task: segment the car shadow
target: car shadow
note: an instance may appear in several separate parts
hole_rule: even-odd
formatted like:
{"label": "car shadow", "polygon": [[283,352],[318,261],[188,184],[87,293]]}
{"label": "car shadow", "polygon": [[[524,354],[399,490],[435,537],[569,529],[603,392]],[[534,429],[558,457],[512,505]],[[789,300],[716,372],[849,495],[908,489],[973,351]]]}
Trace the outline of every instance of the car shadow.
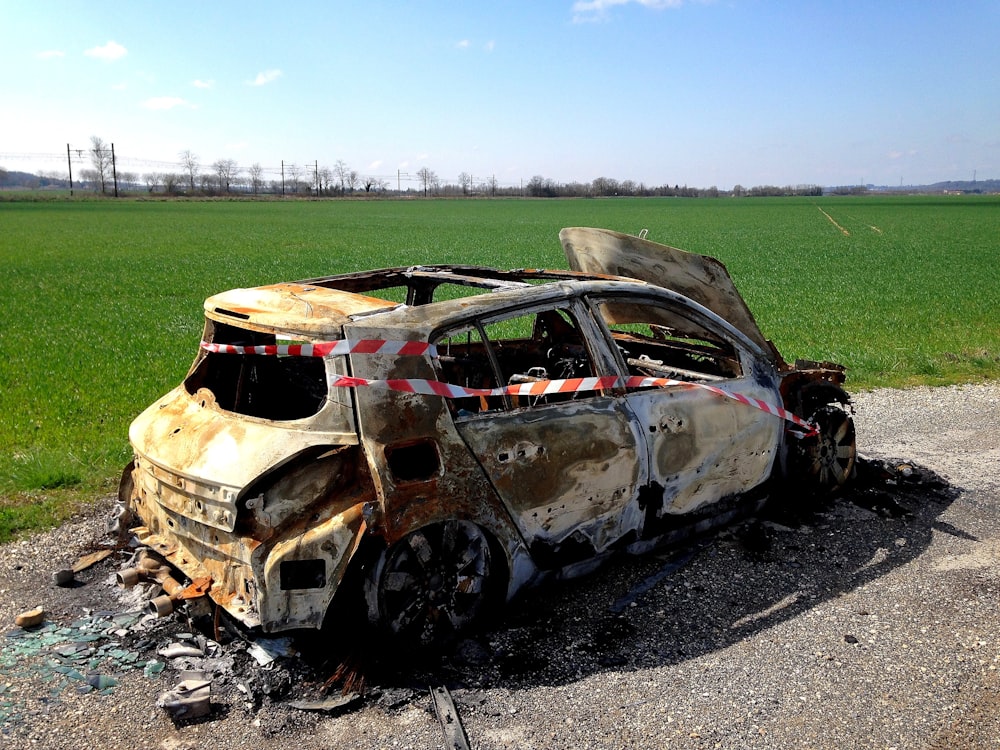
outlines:
{"label": "car shadow", "polygon": [[[368,688],[373,691],[426,690],[426,684],[446,684],[461,702],[462,692],[501,686],[508,689],[563,685],[606,671],[647,669],[679,663],[726,648],[878,578],[918,557],[929,545],[934,531],[972,538],[938,518],[962,491],[929,470],[906,461],[860,460],[856,480],[838,496],[819,500],[788,493],[773,499],[757,517],[680,547],[644,556],[619,558],[588,577],[536,589],[509,604],[496,628],[456,644],[452,651],[423,662],[396,657],[369,665]],[[843,633],[849,644],[855,636]]]}

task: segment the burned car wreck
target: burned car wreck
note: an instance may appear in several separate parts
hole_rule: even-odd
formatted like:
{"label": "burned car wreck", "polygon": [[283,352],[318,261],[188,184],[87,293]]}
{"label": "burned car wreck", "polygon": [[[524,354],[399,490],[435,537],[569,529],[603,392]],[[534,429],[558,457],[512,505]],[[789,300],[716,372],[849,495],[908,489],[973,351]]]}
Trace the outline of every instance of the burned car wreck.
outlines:
{"label": "burned car wreck", "polygon": [[143,571],[126,571],[125,580],[155,576],[170,602],[203,594],[245,626],[272,633],[357,618],[391,639],[424,647],[448,641],[531,583],[587,571],[616,551],[638,553],[757,509],[779,482],[807,493],[844,484],[854,470],[855,442],[843,367],[830,363],[786,362],[761,332],[721,262],[609,230],[570,227],[559,233],[571,270],[498,270],[468,265],[382,269],[224,292],[206,300],[203,342],[185,380],[136,418],[128,433],[135,453],[121,484],[122,519],[151,553]]}

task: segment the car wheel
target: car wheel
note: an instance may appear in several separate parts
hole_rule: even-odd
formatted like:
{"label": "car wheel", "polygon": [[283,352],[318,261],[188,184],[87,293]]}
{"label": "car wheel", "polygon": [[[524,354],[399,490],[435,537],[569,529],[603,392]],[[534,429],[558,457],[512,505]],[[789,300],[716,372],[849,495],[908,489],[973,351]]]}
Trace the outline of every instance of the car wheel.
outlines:
{"label": "car wheel", "polygon": [[492,577],[491,550],[488,538],[478,526],[468,521],[449,521],[428,526],[411,533],[384,551],[369,580],[369,611],[371,619],[397,643],[429,648],[445,645],[457,635],[470,629],[481,617],[490,603]]}
{"label": "car wheel", "polygon": [[855,428],[851,415],[840,404],[829,404],[819,408],[809,418],[819,429],[819,435],[805,438],[799,447],[800,457],[800,471],[806,480],[819,490],[829,491],[844,485],[853,475],[857,453]]}

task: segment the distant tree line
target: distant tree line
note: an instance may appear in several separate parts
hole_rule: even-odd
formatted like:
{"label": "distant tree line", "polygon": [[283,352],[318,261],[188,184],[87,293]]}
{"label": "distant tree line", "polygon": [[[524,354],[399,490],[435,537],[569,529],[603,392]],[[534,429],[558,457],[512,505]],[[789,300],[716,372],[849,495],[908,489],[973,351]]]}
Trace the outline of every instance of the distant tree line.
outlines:
{"label": "distant tree line", "polygon": [[[376,196],[384,194],[412,194],[442,197],[462,196],[550,198],[579,197],[655,196],[689,198],[797,196],[821,196],[825,189],[816,185],[735,187],[728,191],[715,187],[701,188],[669,183],[653,186],[630,180],[600,177],[588,182],[560,183],[539,174],[519,185],[502,185],[492,176],[476,181],[471,174],[462,172],[454,183],[441,180],[434,171],[425,166],[413,174],[398,172],[395,183],[386,177],[362,175],[339,159],[333,166],[309,165],[282,162],[280,170],[273,167],[266,169],[256,162],[243,168],[234,159],[221,159],[205,165],[192,150],[180,151],[175,169],[142,173],[117,169],[113,146],[93,135],[88,151],[89,165],[73,177],[75,185],[104,195],[141,192],[174,196],[282,195],[296,197],[325,197]],[[65,184],[58,174],[38,175],[36,184],[17,183],[22,187],[37,188]],[[864,187],[853,186],[825,191],[854,194],[867,191]],[[7,171],[0,170],[0,187],[10,182]]]}
{"label": "distant tree line", "polygon": [[541,176],[534,176],[527,185],[527,195],[534,197],[603,197],[622,196],[711,197],[818,196],[823,194],[823,188],[815,185],[804,185],[779,187],[773,186],[759,186],[747,188],[737,184],[731,191],[721,190],[714,186],[707,188],[698,188],[685,185],[669,185],[649,186],[629,180],[619,181],[613,178],[600,177],[588,183],[575,183],[560,184]]}

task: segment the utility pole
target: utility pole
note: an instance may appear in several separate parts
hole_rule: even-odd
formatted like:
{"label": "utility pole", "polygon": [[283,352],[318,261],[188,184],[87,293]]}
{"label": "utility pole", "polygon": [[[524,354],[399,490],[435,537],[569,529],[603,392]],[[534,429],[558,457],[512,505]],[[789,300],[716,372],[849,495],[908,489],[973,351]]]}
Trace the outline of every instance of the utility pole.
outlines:
{"label": "utility pole", "polygon": [[73,190],[72,171],[70,149],[70,145],[71,144],[67,143],[67,157],[69,178],[70,192],[71,197],[74,195]]}
{"label": "utility pole", "polygon": [[117,180],[116,167],[115,155],[114,148],[114,144],[111,142],[112,167],[113,171],[114,195],[116,198],[119,197]]}
{"label": "utility pole", "polygon": [[318,160],[314,160],[314,176],[316,187],[316,191],[317,195],[321,195],[321,189],[319,180],[318,169]]}
{"label": "utility pole", "polygon": [[282,159],[281,164],[281,193],[283,197],[285,195],[285,191],[284,168],[284,163]]}

